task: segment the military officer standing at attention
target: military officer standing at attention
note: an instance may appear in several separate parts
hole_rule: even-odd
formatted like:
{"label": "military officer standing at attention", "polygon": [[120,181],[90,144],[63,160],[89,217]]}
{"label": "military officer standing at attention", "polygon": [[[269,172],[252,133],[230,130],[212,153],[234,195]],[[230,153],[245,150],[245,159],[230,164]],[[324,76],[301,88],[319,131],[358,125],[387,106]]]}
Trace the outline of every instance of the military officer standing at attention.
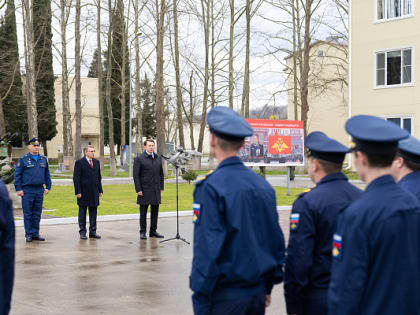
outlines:
{"label": "military officer standing at attention", "polygon": [[45,241],[45,239],[39,235],[40,222],[42,210],[43,196],[47,194],[51,188],[51,181],[47,158],[44,156],[39,154],[40,143],[38,138],[33,138],[27,142],[29,152],[21,157],[19,159],[16,165],[14,176],[14,183],[17,195],[22,197],[22,204],[24,219],[24,223],[26,242],[32,242],[32,240]]}
{"label": "military officer standing at attention", "polygon": [[349,149],[335,140],[328,137],[323,132],[312,132],[305,138],[305,145],[308,150],[308,174],[316,185],[311,191],[301,194],[293,205],[290,223],[290,234],[287,251],[284,288],[287,310],[287,314],[318,315],[327,315],[328,311],[327,295],[330,278],[332,254],[332,241],[336,226],[337,215],[362,194],[361,190],[349,183],[347,177],[341,172],[344,159]]}
{"label": "military officer standing at attention", "polygon": [[399,141],[399,147],[397,155],[392,165],[392,174],[394,178],[402,188],[412,193],[420,200],[420,141],[417,139],[411,136],[412,137]]}
{"label": "military officer standing at attention", "polygon": [[6,188],[3,182],[0,179],[0,314],[7,315],[10,311],[14,274],[15,250],[15,229],[13,215],[12,203],[10,199]]}
{"label": "military officer standing at attention", "polygon": [[211,154],[219,161],[219,165],[215,171],[197,183],[194,192],[194,238],[192,270],[190,277],[190,287],[193,292],[193,306],[195,315],[220,314],[250,314],[265,314],[265,307],[269,305],[272,287],[283,280],[282,268],[285,248],[283,234],[279,225],[279,220],[276,208],[276,197],[273,188],[261,177],[246,167],[237,155],[244,142],[244,138],[253,135],[253,130],[244,119],[228,107],[216,107],[208,113],[207,118],[211,134],[210,139]]}
{"label": "military officer standing at attention", "polygon": [[420,314],[420,204],[416,197],[396,184],[391,175],[391,166],[398,149],[398,141],[408,137],[408,132],[389,121],[376,117],[365,115],[350,117],[345,126],[347,131],[352,137],[355,144],[352,148],[355,166],[360,177],[367,185],[361,197],[355,201],[338,216],[337,230],[333,237],[333,261],[331,279],[329,290],[329,315],[370,315],[374,314],[389,315],[413,315]]}

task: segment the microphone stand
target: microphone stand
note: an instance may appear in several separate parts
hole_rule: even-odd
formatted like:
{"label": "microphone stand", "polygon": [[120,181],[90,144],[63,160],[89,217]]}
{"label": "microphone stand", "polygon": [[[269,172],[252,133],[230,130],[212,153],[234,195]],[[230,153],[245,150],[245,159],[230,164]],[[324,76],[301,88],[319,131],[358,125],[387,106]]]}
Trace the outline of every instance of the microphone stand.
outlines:
{"label": "microphone stand", "polygon": [[178,202],[179,198],[178,189],[178,173],[179,165],[175,162],[169,162],[169,158],[166,158],[168,157],[162,155],[163,158],[165,159],[175,167],[176,173],[176,212],[177,226],[177,230],[176,235],[175,237],[160,241],[160,243],[161,243],[173,240],[180,240],[188,244],[190,244],[187,240],[181,237],[179,233],[179,211]]}

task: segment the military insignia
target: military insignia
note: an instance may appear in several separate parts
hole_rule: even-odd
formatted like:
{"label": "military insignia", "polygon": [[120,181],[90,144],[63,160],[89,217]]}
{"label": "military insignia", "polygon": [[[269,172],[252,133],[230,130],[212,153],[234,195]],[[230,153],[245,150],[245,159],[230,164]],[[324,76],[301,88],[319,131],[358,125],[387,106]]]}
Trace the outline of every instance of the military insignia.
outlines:
{"label": "military insignia", "polygon": [[295,231],[298,228],[300,215],[299,213],[293,213],[292,215],[291,213],[290,220],[290,229],[291,231]]}
{"label": "military insignia", "polygon": [[193,223],[194,223],[198,224],[200,220],[200,215],[201,205],[197,203],[193,203]]}
{"label": "military insignia", "polygon": [[311,191],[311,188],[307,188],[309,189],[305,189],[304,192],[306,193]]}
{"label": "military insignia", "polygon": [[336,234],[334,234],[333,239],[333,243],[332,254],[334,258],[341,258],[342,254],[342,238],[340,235]]}

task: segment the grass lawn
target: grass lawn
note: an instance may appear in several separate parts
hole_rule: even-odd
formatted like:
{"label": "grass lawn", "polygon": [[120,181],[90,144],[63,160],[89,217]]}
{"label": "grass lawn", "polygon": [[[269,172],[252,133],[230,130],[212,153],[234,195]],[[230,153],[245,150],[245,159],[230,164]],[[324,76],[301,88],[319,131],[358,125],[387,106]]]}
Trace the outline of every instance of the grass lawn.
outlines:
{"label": "grass lawn", "polygon": [[[104,194],[101,198],[101,204],[98,210],[98,215],[123,214],[138,213],[138,206],[136,203],[136,196],[134,186],[129,184],[122,184],[118,185],[103,185]],[[55,186],[48,195],[44,198],[44,209],[57,209],[53,211],[44,212],[44,214],[60,217],[76,217],[78,213],[78,208],[76,203],[76,199],[73,186]],[[179,184],[179,210],[192,210],[194,184]],[[160,207],[160,211],[176,211],[176,189],[175,184],[166,184],[164,192],[162,196],[162,203]],[[279,187],[275,187],[278,205],[291,205],[298,195],[304,189],[291,189],[291,196],[287,196],[287,188]]]}

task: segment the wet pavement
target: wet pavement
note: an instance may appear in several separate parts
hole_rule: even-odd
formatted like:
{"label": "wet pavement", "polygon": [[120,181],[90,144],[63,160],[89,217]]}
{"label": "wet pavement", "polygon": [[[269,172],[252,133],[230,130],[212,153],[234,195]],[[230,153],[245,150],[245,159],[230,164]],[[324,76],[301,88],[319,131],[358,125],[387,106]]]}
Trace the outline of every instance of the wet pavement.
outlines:
{"label": "wet pavement", "polygon": [[[99,240],[80,240],[78,236],[78,228],[77,224],[57,225],[41,225],[41,235],[47,238],[46,242],[25,243],[23,227],[16,227],[16,272],[11,314],[33,315],[44,314],[160,314],[192,314],[191,299],[188,277],[191,269],[192,247],[178,240],[161,243],[156,239],[138,240],[138,220],[98,222],[98,232],[103,237]],[[272,304],[267,310],[266,314],[286,315],[281,284],[274,288],[272,295]],[[168,237],[173,237],[176,233],[176,218],[160,218],[158,231]],[[192,242],[193,225],[191,217],[180,217],[180,235]],[[283,230],[287,237],[289,211],[280,211],[280,222]]]}

